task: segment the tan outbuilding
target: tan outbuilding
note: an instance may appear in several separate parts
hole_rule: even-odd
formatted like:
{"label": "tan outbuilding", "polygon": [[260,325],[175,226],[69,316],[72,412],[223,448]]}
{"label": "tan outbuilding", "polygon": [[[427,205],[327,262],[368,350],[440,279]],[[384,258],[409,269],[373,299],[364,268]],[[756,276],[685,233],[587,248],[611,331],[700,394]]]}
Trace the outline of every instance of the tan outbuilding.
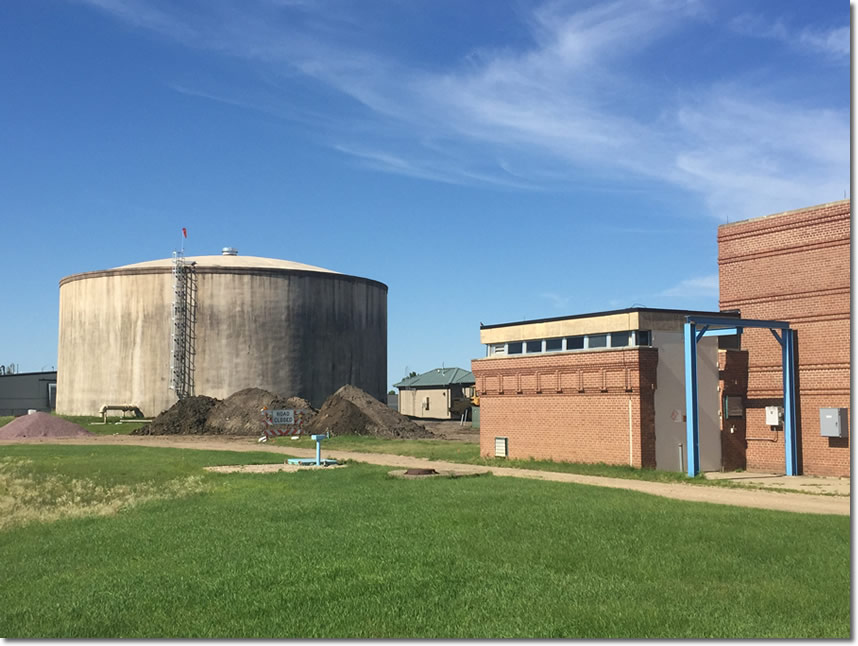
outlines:
{"label": "tan outbuilding", "polygon": [[[188,284],[186,382],[188,393],[223,398],[245,387],[259,387],[285,396],[300,395],[317,407],[342,385],[352,384],[382,400],[386,392],[387,286],[379,282],[290,261],[237,255],[233,250],[224,250],[224,255],[188,257],[183,260]],[[147,416],[155,416],[177,401],[177,391],[170,386],[173,380],[175,291],[174,260],[164,259],[69,276],[60,280],[57,413],[76,415],[95,415],[103,405],[133,405]]]}
{"label": "tan outbuilding", "polygon": [[398,401],[400,413],[413,417],[429,419],[458,419],[463,413],[465,408],[470,409],[471,399],[474,394],[474,376],[471,372],[455,367],[438,368],[419,375],[408,377],[393,385],[400,389]]}

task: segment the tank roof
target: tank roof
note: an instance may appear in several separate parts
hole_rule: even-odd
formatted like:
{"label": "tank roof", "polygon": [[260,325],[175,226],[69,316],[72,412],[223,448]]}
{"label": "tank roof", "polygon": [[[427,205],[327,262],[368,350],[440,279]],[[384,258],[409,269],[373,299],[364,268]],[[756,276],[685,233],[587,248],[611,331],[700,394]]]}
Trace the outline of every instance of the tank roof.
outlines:
{"label": "tank roof", "polygon": [[[297,270],[338,274],[331,270],[319,267],[291,261],[269,258],[251,256],[229,255],[208,255],[204,256],[185,256],[185,263],[196,263],[197,268],[244,268]],[[113,268],[118,270],[154,268],[172,268],[172,258],[162,259],[131,264]]]}
{"label": "tank roof", "polygon": [[[386,292],[388,288],[385,284],[373,279],[359,277],[334,271],[324,268],[286,260],[250,256],[228,255],[207,255],[205,256],[188,256],[184,258],[186,264],[193,264],[195,271],[205,274],[291,275],[315,275],[320,278],[351,282],[360,282],[375,285]],[[171,274],[173,262],[172,258],[136,263],[105,270],[92,271],[66,276],[59,281],[60,286],[80,280],[115,276],[149,274]]]}

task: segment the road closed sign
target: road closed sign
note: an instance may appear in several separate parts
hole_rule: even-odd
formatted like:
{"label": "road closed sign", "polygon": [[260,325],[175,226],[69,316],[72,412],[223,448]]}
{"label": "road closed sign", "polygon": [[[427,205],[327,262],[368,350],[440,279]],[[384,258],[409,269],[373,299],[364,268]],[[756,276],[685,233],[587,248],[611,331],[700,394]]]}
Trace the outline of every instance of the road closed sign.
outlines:
{"label": "road closed sign", "polygon": [[287,409],[269,410],[264,408],[261,410],[263,423],[263,434],[270,436],[280,436],[287,435],[291,436],[302,435],[305,421],[310,415],[311,411],[304,409]]}
{"label": "road closed sign", "polygon": [[286,409],[282,410],[270,410],[272,424],[277,426],[284,425],[293,425],[295,421],[294,409]]}

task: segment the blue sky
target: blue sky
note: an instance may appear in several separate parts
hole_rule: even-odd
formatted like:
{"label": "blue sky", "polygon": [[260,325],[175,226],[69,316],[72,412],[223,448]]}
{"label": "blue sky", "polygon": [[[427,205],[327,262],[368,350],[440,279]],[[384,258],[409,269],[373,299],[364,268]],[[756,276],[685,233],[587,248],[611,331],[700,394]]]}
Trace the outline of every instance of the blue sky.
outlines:
{"label": "blue sky", "polygon": [[0,197],[3,287],[0,364],[17,363],[24,372],[56,365],[58,281],[66,275],[170,256],[186,226],[188,255],[207,255],[233,245],[244,255],[284,258],[378,280],[388,285],[388,381],[443,365],[470,368],[470,359],[483,356],[478,325],[638,306],[718,310],[716,233],[718,224],[845,198],[849,190],[849,5],[842,1],[622,0],[615,2],[408,0],[182,0],[12,0],[0,4]]}

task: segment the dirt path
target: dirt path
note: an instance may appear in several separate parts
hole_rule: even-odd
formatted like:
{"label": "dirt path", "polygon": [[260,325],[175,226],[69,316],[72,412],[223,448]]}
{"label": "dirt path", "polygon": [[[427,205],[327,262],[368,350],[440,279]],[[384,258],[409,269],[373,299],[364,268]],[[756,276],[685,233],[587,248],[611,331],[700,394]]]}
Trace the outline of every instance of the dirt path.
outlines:
{"label": "dirt path", "polygon": [[[464,472],[490,472],[497,476],[526,478],[551,481],[565,482],[624,489],[681,500],[804,513],[850,515],[850,497],[806,494],[685,484],[674,484],[575,474],[462,464],[397,455],[331,450],[323,450],[323,457],[356,461],[391,467],[426,468]],[[315,457],[315,449],[259,444],[253,437],[201,436],[144,436],[114,435],[83,438],[37,438],[25,440],[0,440],[0,445],[18,443],[95,444],[109,444],[251,452],[262,451],[298,457]]]}
{"label": "dirt path", "polygon": [[440,438],[475,444],[479,444],[479,429],[470,427],[470,421],[464,425],[457,421],[451,420],[415,420]]}

